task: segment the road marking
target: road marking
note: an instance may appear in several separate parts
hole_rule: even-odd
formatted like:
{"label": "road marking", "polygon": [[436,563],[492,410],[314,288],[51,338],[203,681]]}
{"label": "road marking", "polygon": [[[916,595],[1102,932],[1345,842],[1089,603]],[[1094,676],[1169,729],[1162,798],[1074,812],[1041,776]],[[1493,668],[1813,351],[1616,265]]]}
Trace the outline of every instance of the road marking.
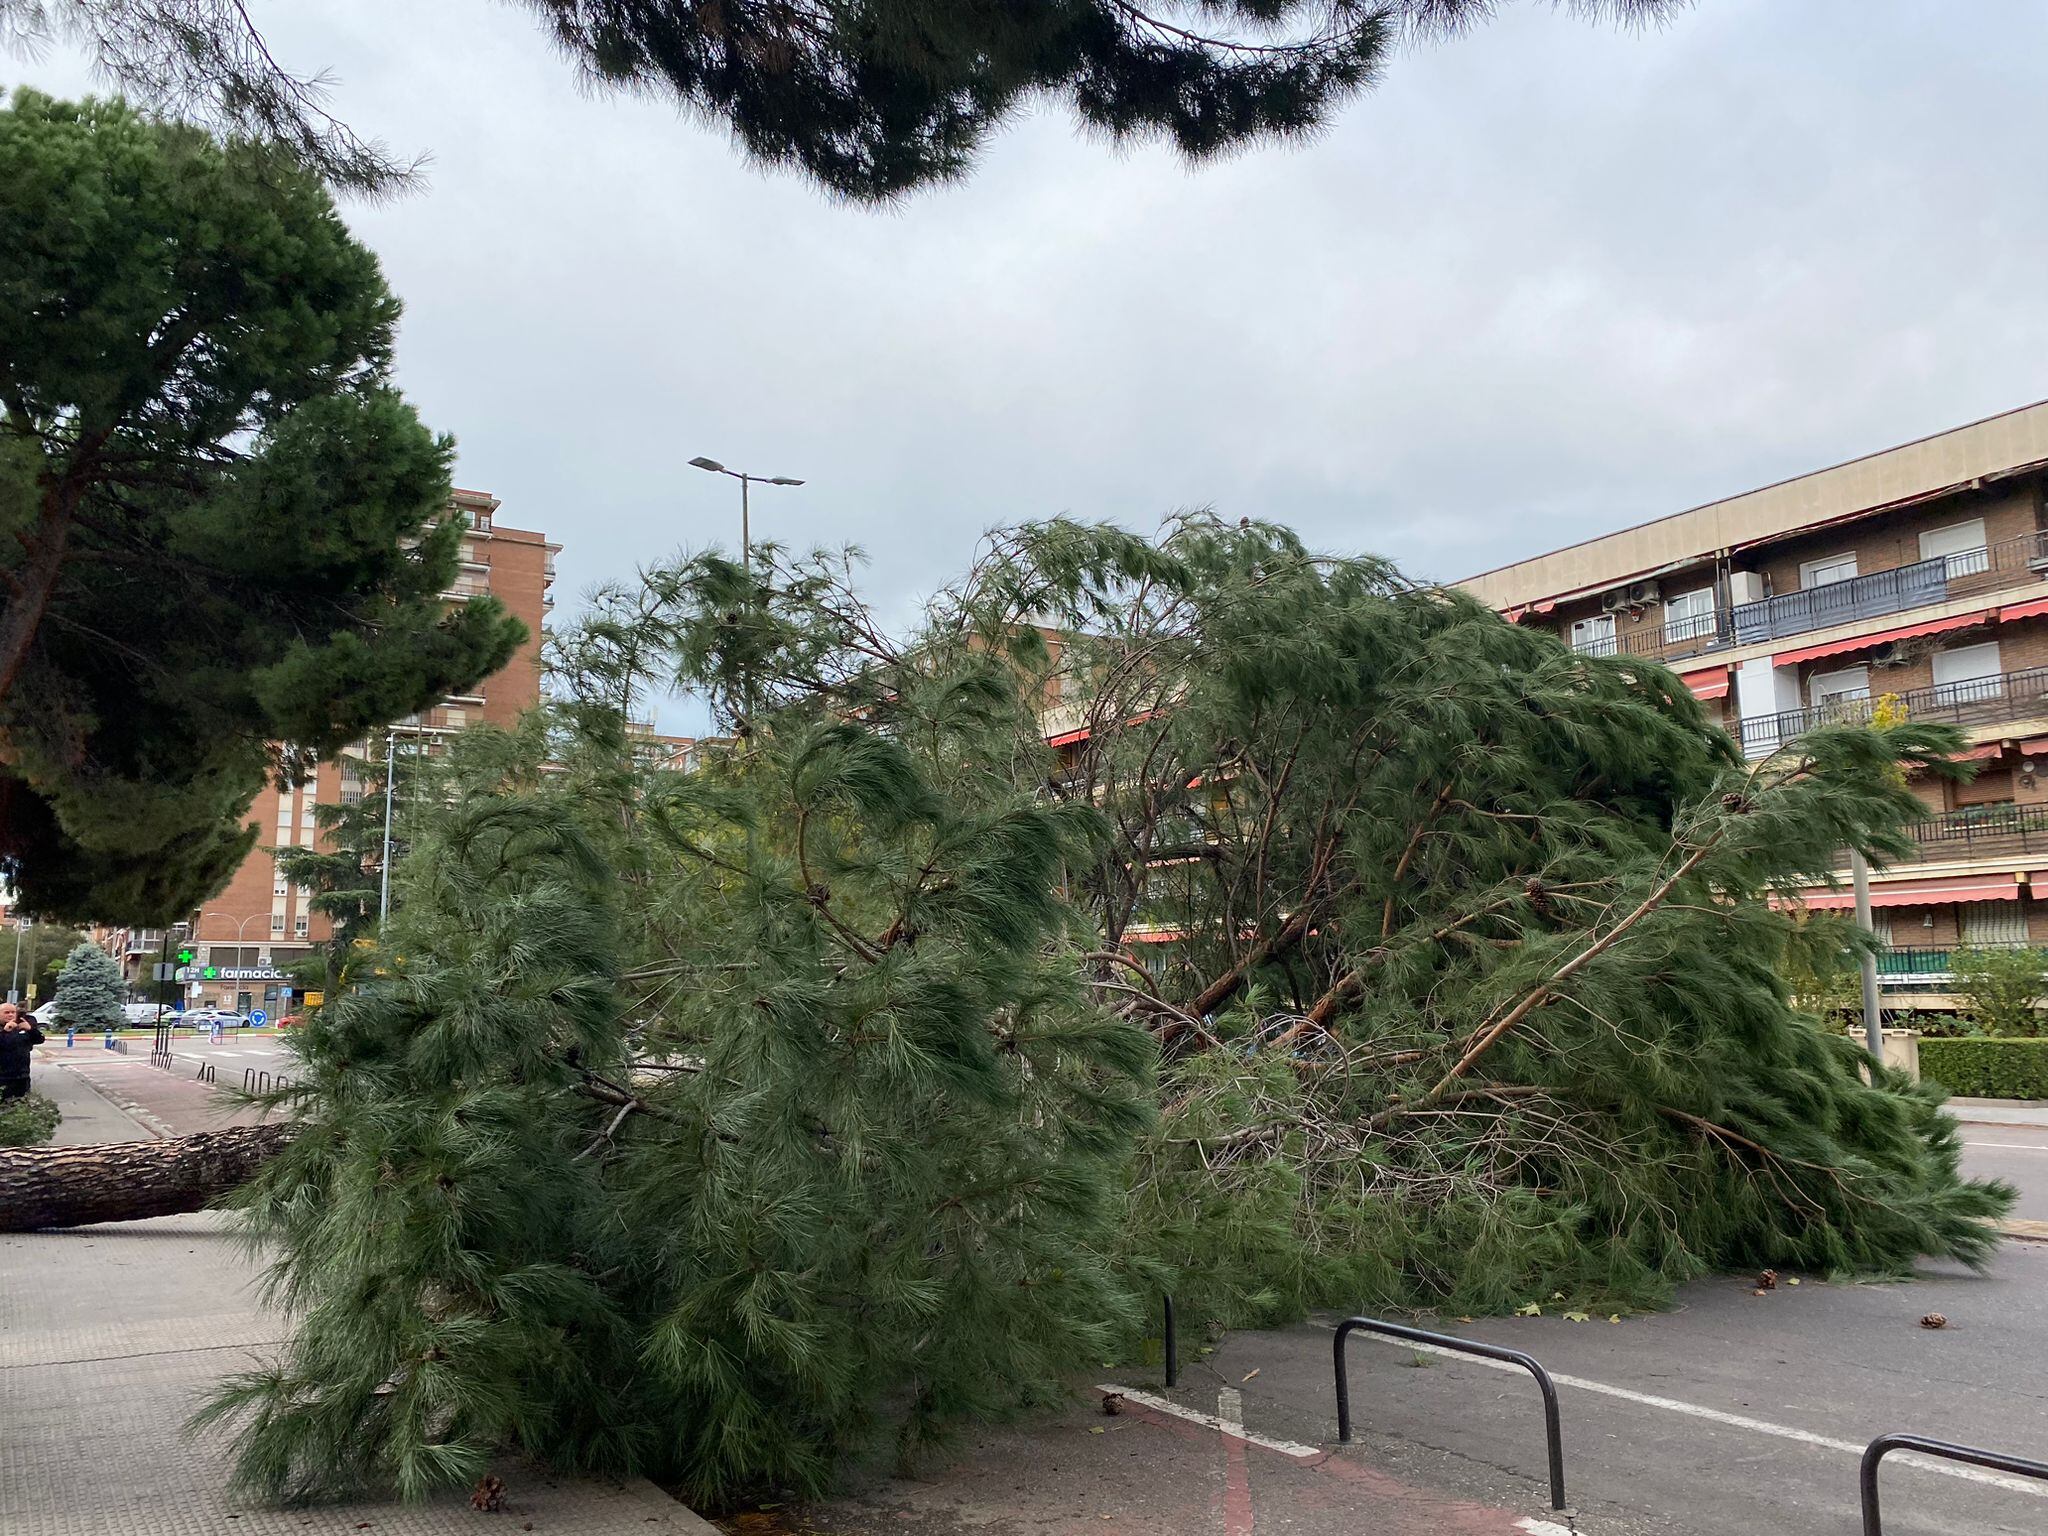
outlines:
{"label": "road marking", "polygon": [[2048,1144],[2011,1143],[1978,1141],[1965,1141],[1963,1145],[1971,1147],[1988,1147],[2048,1152]]}
{"label": "road marking", "polygon": [[1531,1536],[1576,1536],[1568,1527],[1551,1521],[1528,1516],[1517,1521],[1517,1527]]}
{"label": "road marking", "polygon": [[1217,1417],[1225,1442],[1226,1475],[1222,1501],[1226,1536],[1252,1536],[1254,1524],[1244,1433],[1242,1397],[1237,1389],[1226,1386],[1218,1390]]}
{"label": "road marking", "polygon": [[[1554,1383],[1733,1427],[1861,1457],[1865,1446],[1792,1427],[1553,1371],[1549,1373]],[[1919,1469],[2037,1497],[2048,1498],[2048,1484],[1996,1474],[1968,1466],[1899,1451],[1886,1458],[1891,1462],[1909,1464]],[[1440,1356],[1519,1375],[1526,1373],[1524,1367],[1434,1345],[1366,1334],[1370,1342]],[[1314,1325],[1328,1330],[1335,1325],[1319,1322]]]}
{"label": "road marking", "polygon": [[[1220,1415],[1203,1413],[1167,1399],[1138,1389],[1114,1384],[1098,1384],[1097,1391],[1118,1394],[1135,1404],[1203,1426],[1240,1440],[1299,1459],[1317,1459],[1326,1454],[1321,1449],[1248,1431],[1241,1422],[1226,1422]],[[1237,1411],[1241,1417],[1241,1397],[1232,1389],[1223,1389],[1238,1398]]]}

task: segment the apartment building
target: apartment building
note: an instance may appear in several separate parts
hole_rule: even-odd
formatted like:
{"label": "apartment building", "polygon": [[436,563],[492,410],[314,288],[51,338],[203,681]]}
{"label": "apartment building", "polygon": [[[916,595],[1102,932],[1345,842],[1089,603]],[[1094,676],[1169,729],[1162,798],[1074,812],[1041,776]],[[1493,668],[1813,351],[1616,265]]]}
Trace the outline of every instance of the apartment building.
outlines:
{"label": "apartment building", "polygon": [[[1819,723],[1866,721],[1882,699],[1917,720],[1950,722],[1963,730],[1978,773],[1969,783],[1915,782],[1927,815],[1913,827],[1914,856],[1872,876],[1874,920],[1888,949],[1880,968],[1889,1006],[1947,1008],[1950,956],[1956,945],[2048,944],[2048,418],[2045,402],[1476,575],[1461,585],[1515,622],[1546,630],[1586,654],[1642,657],[1669,666],[1754,758],[1767,755]],[[1816,889],[1805,898],[1815,909],[1847,906],[1848,893]]]}
{"label": "apartment building", "polygon": [[[188,1003],[278,1010],[286,969],[331,937],[327,919],[307,907],[308,894],[284,879],[270,849],[316,843],[315,804],[352,803],[364,794],[363,758],[384,752],[381,738],[321,764],[307,784],[285,788],[269,785],[257,796],[246,821],[257,830],[255,849],[226,886],[180,929],[117,929],[105,934],[109,947],[122,957],[131,983],[147,983],[155,963],[184,949],[195,951],[184,985]],[[499,499],[483,491],[455,490],[449,508],[465,525],[459,572],[444,597],[454,604],[493,594],[526,625],[529,637],[505,668],[478,684],[473,693],[452,696],[394,726],[400,750],[432,751],[447,736],[477,722],[508,727],[539,701],[542,635],[554,603],[551,590],[559,546],[539,533],[498,523]]]}

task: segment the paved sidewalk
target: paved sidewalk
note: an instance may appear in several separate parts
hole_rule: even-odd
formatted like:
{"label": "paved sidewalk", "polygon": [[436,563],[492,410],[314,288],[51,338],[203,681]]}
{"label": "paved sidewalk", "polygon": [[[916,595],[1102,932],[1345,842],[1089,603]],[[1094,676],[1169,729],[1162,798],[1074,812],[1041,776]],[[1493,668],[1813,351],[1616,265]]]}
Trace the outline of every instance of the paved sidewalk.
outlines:
{"label": "paved sidewalk", "polygon": [[[215,1381],[264,1358],[284,1335],[283,1321],[254,1294],[253,1270],[217,1214],[198,1214],[56,1232],[0,1236],[0,1531],[7,1536],[325,1536],[369,1530],[373,1536],[438,1536],[451,1532],[536,1532],[564,1536],[640,1536],[710,1532],[695,1515],[643,1480],[623,1486],[557,1482],[511,1462],[498,1469],[509,1485],[503,1523],[479,1519],[459,1492],[411,1509],[392,1502],[277,1511],[238,1507],[226,1499],[227,1447],[222,1439],[188,1440],[179,1427]],[[154,1133],[94,1090],[93,1082],[124,1083],[119,1067],[52,1066],[39,1055],[34,1080],[64,1111],[58,1142],[81,1145],[142,1139]],[[168,1081],[143,1059],[139,1072]]]}
{"label": "paved sidewalk", "polygon": [[[34,1060],[35,1079],[49,1093],[68,1077],[87,1085],[123,1113],[145,1135],[172,1136],[260,1121],[258,1110],[237,1104],[195,1077],[196,1063],[181,1058],[170,1071],[152,1065],[147,1051],[109,1052],[99,1045],[66,1047],[60,1041],[37,1048]],[[232,1080],[239,1086],[239,1073]]]}
{"label": "paved sidewalk", "polygon": [[1947,1110],[1959,1121],[1966,1124],[2048,1126],[2048,1105],[2014,1101],[1980,1099],[1952,1098],[1946,1105]]}

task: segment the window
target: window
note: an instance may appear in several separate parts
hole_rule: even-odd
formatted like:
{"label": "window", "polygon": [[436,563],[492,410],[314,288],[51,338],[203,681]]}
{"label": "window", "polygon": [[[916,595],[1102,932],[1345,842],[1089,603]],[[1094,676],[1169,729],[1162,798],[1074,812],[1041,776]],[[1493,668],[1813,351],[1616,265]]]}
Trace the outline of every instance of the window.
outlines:
{"label": "window", "polygon": [[1867,699],[1869,691],[1867,666],[1858,665],[1836,671],[1813,674],[1808,681],[1810,701],[1817,708],[1836,700]]}
{"label": "window", "polygon": [[309,926],[309,919],[306,914],[301,913],[295,916],[293,928],[294,935],[299,938],[304,938],[308,936]]}
{"label": "window", "polygon": [[2026,920],[2017,900],[1964,903],[1960,908],[1961,939],[1965,945],[1993,947],[2025,945],[2028,938]]}
{"label": "window", "polygon": [[1615,618],[1611,613],[1574,621],[1569,627],[1569,646],[1576,652],[1595,655],[1612,655],[1615,650]]}
{"label": "window", "polygon": [[1801,589],[1808,589],[1837,583],[1855,578],[1858,574],[1857,555],[1853,551],[1802,563],[1800,567]]}
{"label": "window", "polygon": [[1664,602],[1664,636],[1667,644],[1712,636],[1714,632],[1714,590],[1710,587],[1672,597]]}
{"label": "window", "polygon": [[1923,532],[1918,536],[1921,560],[1943,558],[1946,562],[1945,573],[1948,578],[1984,572],[1989,569],[1989,556],[1983,520],[1978,518]]}
{"label": "window", "polygon": [[1948,649],[1935,654],[1932,660],[1936,700],[1943,705],[2002,698],[2004,690],[1999,644],[1994,641]]}
{"label": "window", "polygon": [[274,897],[284,897],[287,893],[287,881],[283,875],[279,873],[274,880],[273,891]]}
{"label": "window", "polygon": [[275,936],[284,934],[284,915],[280,912],[275,912],[271,916],[270,931]]}

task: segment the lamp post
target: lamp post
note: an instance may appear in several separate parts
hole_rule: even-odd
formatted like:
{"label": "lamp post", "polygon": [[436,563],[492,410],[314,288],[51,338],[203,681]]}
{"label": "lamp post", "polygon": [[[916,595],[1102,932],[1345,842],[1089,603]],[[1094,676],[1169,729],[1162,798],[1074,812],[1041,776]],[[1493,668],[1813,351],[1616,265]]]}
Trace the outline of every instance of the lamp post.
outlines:
{"label": "lamp post", "polygon": [[224,920],[233,921],[237,923],[237,935],[236,946],[239,954],[243,944],[243,935],[247,922],[255,919],[260,916],[266,917],[271,914],[251,914],[238,920],[225,912],[202,913],[202,917],[218,917]]}
{"label": "lamp post", "polygon": [[764,477],[730,469],[718,461],[700,455],[688,461],[689,465],[710,472],[720,473],[739,480],[742,490],[742,549],[743,569],[750,569],[750,528],[749,489],[752,483],[795,488],[804,484],[804,480],[784,476]]}
{"label": "lamp post", "polygon": [[7,998],[9,1002],[19,1002],[19,984],[21,951],[24,935],[32,927],[33,919],[25,921],[17,920],[14,926],[16,939],[14,948],[13,967]]}

